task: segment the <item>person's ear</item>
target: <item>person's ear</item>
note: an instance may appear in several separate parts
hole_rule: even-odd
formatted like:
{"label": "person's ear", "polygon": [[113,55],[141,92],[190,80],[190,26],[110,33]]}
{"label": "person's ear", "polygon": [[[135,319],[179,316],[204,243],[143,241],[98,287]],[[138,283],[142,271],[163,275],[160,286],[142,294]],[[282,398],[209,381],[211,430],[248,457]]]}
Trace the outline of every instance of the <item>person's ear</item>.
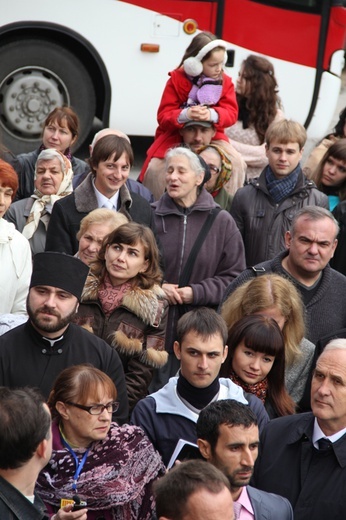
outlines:
{"label": "person's ear", "polygon": [[225,344],[222,358],[222,364],[223,364],[227,357],[228,351],[228,346],[226,345]]}
{"label": "person's ear", "polygon": [[285,235],[284,239],[285,237],[285,245],[287,249],[289,249],[292,241],[292,235],[290,231],[286,231]]}
{"label": "person's ear", "polygon": [[[48,439],[43,439],[39,444],[37,447],[35,452],[40,459],[45,459],[50,458],[50,454],[49,452],[51,448],[50,447],[51,445]],[[48,456],[49,453],[49,458]]]}
{"label": "person's ear", "polygon": [[57,401],[55,405],[55,407],[60,416],[64,419],[67,420],[69,416],[66,407],[65,403],[61,402],[62,401]]}
{"label": "person's ear", "polygon": [[208,441],[198,438],[197,440],[197,444],[199,448],[199,450],[204,459],[205,459],[208,461],[210,460],[211,456],[211,447]]}
{"label": "person's ear", "polygon": [[173,347],[174,353],[178,360],[181,360],[181,349],[180,345],[178,341],[175,341]]}

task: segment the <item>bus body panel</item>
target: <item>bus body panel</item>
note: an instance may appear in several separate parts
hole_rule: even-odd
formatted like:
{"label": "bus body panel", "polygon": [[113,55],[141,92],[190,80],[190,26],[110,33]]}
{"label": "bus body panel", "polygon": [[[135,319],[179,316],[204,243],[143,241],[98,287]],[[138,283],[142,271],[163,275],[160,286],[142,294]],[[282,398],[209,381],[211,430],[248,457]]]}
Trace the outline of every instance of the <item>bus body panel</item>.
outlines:
{"label": "bus body panel", "polygon": [[[200,30],[208,30],[215,32],[216,24],[220,22],[219,9],[223,9],[223,24],[221,37],[229,43],[229,48],[234,50],[234,67],[226,67],[226,72],[235,80],[242,61],[251,53],[265,55],[274,65],[285,115],[304,124],[308,117],[313,99],[317,74],[323,74],[315,112],[308,130],[312,137],[320,138],[326,133],[336,106],[341,83],[340,78],[343,61],[340,57],[346,22],[346,9],[337,6],[331,9],[322,63],[326,72],[331,68],[331,74],[316,70],[322,18],[316,13],[297,12],[270,6],[251,0],[198,1],[190,0],[132,0],[128,2],[117,0],[62,0],[55,6],[45,0],[12,0],[2,11],[0,31],[0,53],[9,36],[5,29],[11,26],[11,38],[16,39],[16,25],[26,21],[48,26],[50,31],[43,37],[55,41],[60,25],[71,37],[72,42],[75,34],[88,41],[101,63],[110,86],[110,97],[109,118],[105,115],[102,121],[131,135],[154,136],[156,125],[156,113],[169,71],[176,67],[194,35],[185,34],[182,23],[189,18],[197,21]],[[142,52],[140,46],[145,43],[159,45],[159,52]],[[97,90],[97,81],[93,78],[99,105],[103,102]],[[36,31],[28,31],[28,38],[33,36]],[[20,37],[25,39],[25,32],[21,29]],[[64,44],[61,34],[57,41]],[[75,47],[69,43],[72,54]]]}

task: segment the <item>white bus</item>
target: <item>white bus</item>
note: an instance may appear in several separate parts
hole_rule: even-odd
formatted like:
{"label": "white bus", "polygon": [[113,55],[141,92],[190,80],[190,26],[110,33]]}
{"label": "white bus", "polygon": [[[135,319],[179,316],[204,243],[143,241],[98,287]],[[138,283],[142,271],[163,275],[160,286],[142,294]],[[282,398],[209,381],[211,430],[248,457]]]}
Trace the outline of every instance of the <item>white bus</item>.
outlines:
{"label": "white bus", "polygon": [[2,142],[15,152],[32,150],[40,141],[42,122],[52,109],[63,104],[70,104],[78,113],[81,123],[80,144],[84,141],[91,129],[95,116],[103,125],[118,128],[130,135],[153,136],[156,128],[156,112],[169,71],[177,66],[186,48],[197,30],[208,30],[229,42],[227,73],[235,78],[242,60],[250,53],[262,54],[272,61],[275,67],[285,114],[306,125],[310,138],[321,138],[326,132],[335,109],[340,88],[346,20],[346,11],[341,0],[136,0],[129,1],[109,0],[61,0],[54,2],[43,0],[0,0],[2,4],[0,32],[0,129]]}

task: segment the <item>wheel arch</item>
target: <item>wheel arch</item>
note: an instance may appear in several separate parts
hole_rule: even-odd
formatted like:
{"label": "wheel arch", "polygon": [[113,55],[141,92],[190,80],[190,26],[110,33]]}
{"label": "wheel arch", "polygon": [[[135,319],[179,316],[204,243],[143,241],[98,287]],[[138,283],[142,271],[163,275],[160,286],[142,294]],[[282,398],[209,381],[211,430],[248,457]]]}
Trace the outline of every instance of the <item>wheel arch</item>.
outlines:
{"label": "wheel arch", "polygon": [[91,45],[89,41],[76,32],[64,26],[56,24],[40,22],[26,21],[17,23],[10,24],[0,27],[0,46],[9,43],[27,39],[40,39],[58,44],[65,48],[75,55],[81,62],[89,73],[92,82],[94,86],[96,97],[96,115],[102,122],[104,127],[109,127],[109,121],[111,94],[111,87],[108,75],[107,70],[101,57],[95,48]]}

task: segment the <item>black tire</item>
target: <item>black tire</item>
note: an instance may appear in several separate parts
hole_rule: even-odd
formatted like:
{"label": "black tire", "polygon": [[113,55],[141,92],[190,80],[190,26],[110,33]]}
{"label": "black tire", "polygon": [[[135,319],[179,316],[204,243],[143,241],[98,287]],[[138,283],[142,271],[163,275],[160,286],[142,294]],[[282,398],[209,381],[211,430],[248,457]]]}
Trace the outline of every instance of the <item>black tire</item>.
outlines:
{"label": "black tire", "polygon": [[95,114],[96,108],[96,100],[94,87],[88,72],[79,59],[68,50],[51,41],[30,38],[9,43],[0,47],[0,130],[2,143],[15,154],[23,153],[33,150],[41,143],[42,123],[50,112],[57,106],[64,104],[70,105],[77,112],[80,122],[80,129],[77,147],[81,145],[90,132]]}

